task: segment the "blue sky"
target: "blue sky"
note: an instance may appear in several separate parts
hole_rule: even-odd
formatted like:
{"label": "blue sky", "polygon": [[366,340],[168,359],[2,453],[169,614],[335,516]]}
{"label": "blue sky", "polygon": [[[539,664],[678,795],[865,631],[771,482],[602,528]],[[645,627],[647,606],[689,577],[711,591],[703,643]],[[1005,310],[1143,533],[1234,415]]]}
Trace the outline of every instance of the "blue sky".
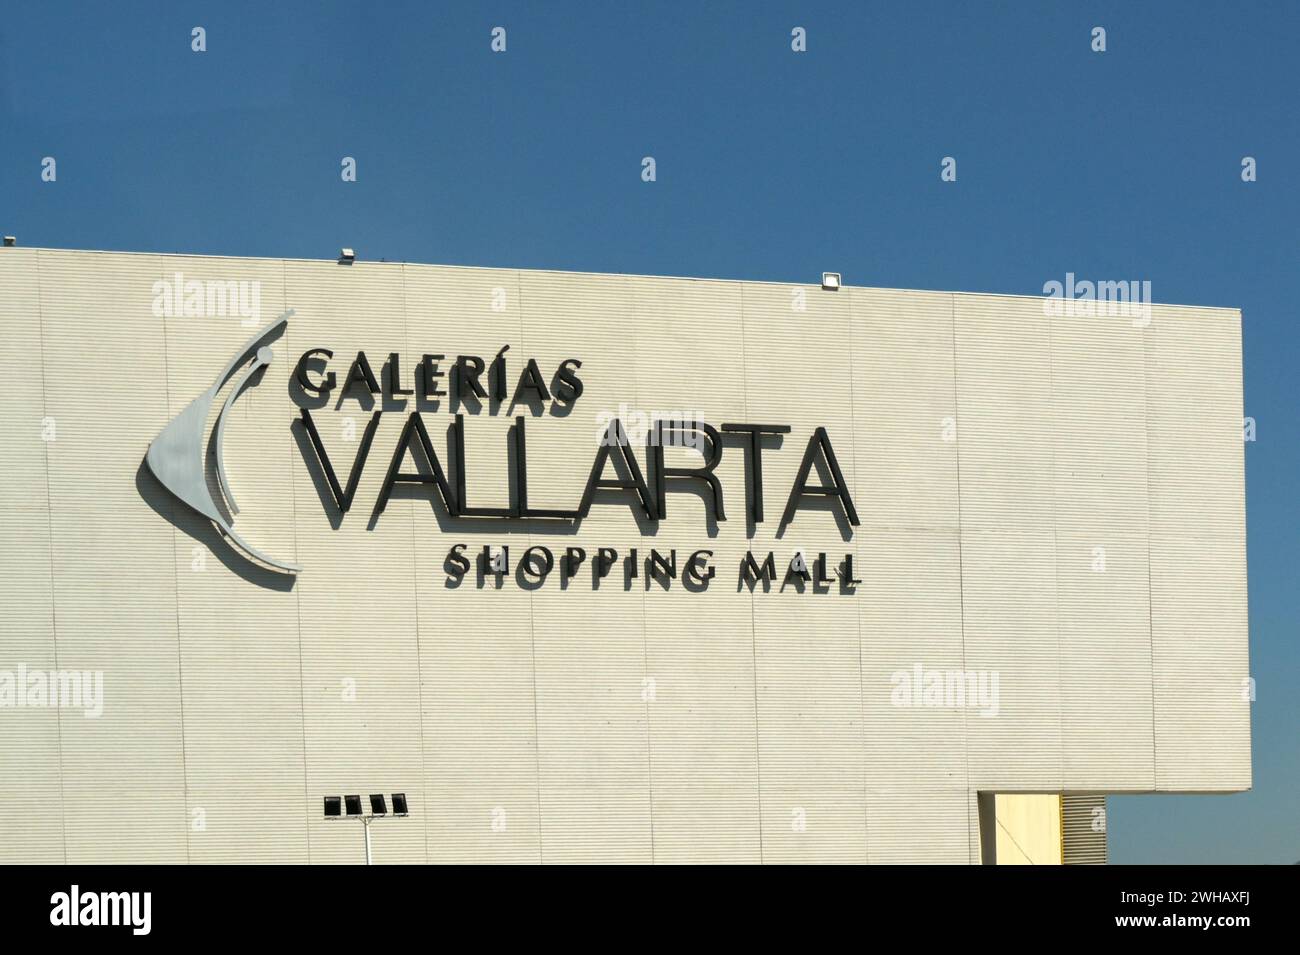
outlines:
{"label": "blue sky", "polygon": [[[1247,483],[1255,790],[1236,796],[1112,797],[1109,819],[1113,862],[1297,862],[1300,850],[1296,623],[1300,616],[1296,475],[1300,465],[1296,266],[1300,251],[1300,123],[1295,106],[1300,4],[1056,3],[665,3],[194,3],[170,2],[5,4],[0,21],[0,228],[27,246],[327,258],[348,244],[366,259],[798,281],[839,269],[849,284],[1030,294],[1063,275],[1150,279],[1156,301],[1243,309],[1246,413],[1257,420],[1258,441],[1247,445]],[[58,158],[58,183],[40,182],[42,156]],[[958,182],[939,181],[941,157],[957,157]],[[357,158],[358,182],[340,182],[340,157]],[[507,54],[491,54],[489,31],[506,26]],[[791,53],[792,27],[807,28],[808,52]],[[206,27],[208,52],[191,52],[190,29]],[[1257,158],[1258,182],[1241,181],[1241,157]],[[640,159],[655,156],[658,182],[642,183]],[[1090,50],[1090,30],[1107,28],[1107,52]]]}

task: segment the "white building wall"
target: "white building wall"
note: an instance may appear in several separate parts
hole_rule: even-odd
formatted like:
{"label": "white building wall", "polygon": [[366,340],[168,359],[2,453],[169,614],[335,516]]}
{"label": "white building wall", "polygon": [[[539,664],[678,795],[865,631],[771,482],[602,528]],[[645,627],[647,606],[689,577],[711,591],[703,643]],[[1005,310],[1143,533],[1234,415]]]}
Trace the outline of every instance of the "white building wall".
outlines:
{"label": "white building wall", "polygon": [[[321,819],[322,794],[406,791],[413,816],[372,826],[377,861],[979,861],[977,791],[1234,791],[1250,787],[1240,321],[1237,310],[1157,306],[1145,329],[1124,316],[1046,316],[1038,298],[809,286],[800,312],[791,285],[487,269],[6,249],[0,255],[0,432],[0,668],[104,670],[104,716],[37,707],[0,709],[0,858],[4,861],[358,861],[360,827]],[[303,350],[328,346],[341,384],[352,356],[365,349],[377,375],[395,350],[408,384],[422,352],[492,356],[507,343],[512,381],[529,356],[548,374],[565,358],[581,358],[585,392],[567,417],[526,409],[531,505],[573,508],[591,467],[600,411],[695,412],[705,420],[791,424],[793,431],[763,457],[767,521],[748,527],[743,451],[729,445],[720,468],[728,520],[712,526],[700,495],[676,491],[657,529],[622,506],[598,505],[577,530],[446,518],[421,490],[400,490],[371,527],[371,512],[407,410],[388,402],[351,511],[339,521],[298,426],[287,380]],[[226,454],[242,532],[266,552],[304,564],[297,581],[252,565],[160,487],[142,463],[149,443],[251,335],[235,317],[154,317],[152,284],[177,272],[190,279],[260,281],[262,322],[294,309],[264,381],[241,396],[227,423]],[[446,586],[442,560],[454,542],[509,544],[513,563],[529,545],[677,549],[713,548],[717,577],[702,595],[608,578],[593,592],[588,565],[563,591],[554,573],[540,589]],[[735,569],[747,548],[786,562],[795,547],[855,557],[856,595],[740,590]],[[863,523],[846,539],[834,510],[805,508],[779,538],[778,521],[809,435],[826,426]],[[922,666],[1000,673],[1000,711],[893,706],[891,674]],[[471,504],[504,505],[507,413],[465,415]],[[341,481],[354,465],[342,418],[363,432],[371,411],[336,391],[314,415]],[[420,406],[440,452],[451,413]],[[42,441],[42,419],[54,419],[56,440]]]}

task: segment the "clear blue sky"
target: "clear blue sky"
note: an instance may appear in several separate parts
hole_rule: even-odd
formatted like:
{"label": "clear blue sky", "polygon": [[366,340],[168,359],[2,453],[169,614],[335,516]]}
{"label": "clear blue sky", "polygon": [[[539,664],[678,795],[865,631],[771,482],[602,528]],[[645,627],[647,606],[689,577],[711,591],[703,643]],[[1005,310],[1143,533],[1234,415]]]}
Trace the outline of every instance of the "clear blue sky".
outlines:
{"label": "clear blue sky", "polygon": [[[1110,832],[1114,862],[1300,861],[1300,758],[1297,754],[1300,596],[1297,506],[1300,329],[1295,281],[1300,254],[1298,3],[1259,3],[920,2],[656,3],[74,3],[49,0],[0,8],[0,227],[28,246],[328,258],[346,243],[367,259],[799,281],[840,269],[850,284],[1031,294],[1070,270],[1087,277],[1151,279],[1156,301],[1243,308],[1246,412],[1258,420],[1258,441],[1247,446],[1247,476],[1255,791],[1243,795],[1111,798]],[[958,158],[958,182],[939,182],[942,156]],[[489,52],[490,29],[507,27],[507,54]],[[357,157],[358,182],[340,182],[340,157]],[[57,184],[39,181],[41,157],[57,157]],[[808,52],[790,52],[791,27],[807,28]],[[1241,182],[1241,157],[1257,157],[1258,182]],[[191,53],[190,29],[206,27],[208,52]],[[658,182],[641,182],[640,159],[656,157]],[[1107,52],[1090,51],[1090,30],[1107,28]]]}

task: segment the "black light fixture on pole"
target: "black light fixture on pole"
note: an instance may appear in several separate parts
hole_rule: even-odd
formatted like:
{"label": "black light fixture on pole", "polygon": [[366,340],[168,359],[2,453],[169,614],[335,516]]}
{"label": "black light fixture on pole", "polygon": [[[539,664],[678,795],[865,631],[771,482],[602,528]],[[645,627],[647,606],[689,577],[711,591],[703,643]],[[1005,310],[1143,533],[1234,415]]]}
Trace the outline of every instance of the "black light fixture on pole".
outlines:
{"label": "black light fixture on pole", "polygon": [[323,816],[328,821],[354,819],[362,822],[365,848],[365,861],[367,865],[372,864],[372,848],[369,827],[374,820],[380,818],[406,818],[409,814],[405,793],[391,793],[393,811],[390,817],[384,794],[369,794],[371,813],[363,813],[361,795],[355,794],[323,797]]}

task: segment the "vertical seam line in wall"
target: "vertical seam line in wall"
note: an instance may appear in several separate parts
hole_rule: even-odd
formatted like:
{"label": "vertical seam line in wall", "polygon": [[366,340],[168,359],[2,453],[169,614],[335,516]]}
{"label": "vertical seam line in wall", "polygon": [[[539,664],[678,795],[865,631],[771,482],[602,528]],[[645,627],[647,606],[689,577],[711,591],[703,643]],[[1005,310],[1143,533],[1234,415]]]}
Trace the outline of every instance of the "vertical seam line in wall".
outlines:
{"label": "vertical seam line in wall", "polygon": [[[647,601],[651,579],[648,571],[644,576],[644,584],[641,588],[640,600],[642,607],[643,663],[642,693],[646,719],[646,742],[648,810],[651,864],[655,864],[655,836],[653,790],[653,768],[651,742],[651,698],[645,695],[645,678],[651,678],[648,649]],[[628,296],[628,304],[632,319],[629,323],[632,337],[633,373],[633,405],[639,409],[640,399],[636,370],[637,343],[636,338],[637,319],[635,304],[635,291],[630,277],[624,276],[624,286]],[[660,496],[667,493],[662,486],[655,489]],[[648,426],[653,429],[652,414],[647,416]],[[645,559],[639,552],[639,559]]]}
{"label": "vertical seam line in wall", "polygon": [[[428,780],[424,734],[425,716],[423,706],[423,675],[420,645],[420,610],[417,535],[414,502],[408,502],[411,520],[412,542],[412,578],[413,620],[417,669],[417,708],[420,749],[420,764],[422,804],[424,827],[425,863],[430,863],[429,830],[429,809],[427,784]],[[405,264],[401,262],[398,266],[401,280],[403,335],[403,347],[408,349],[411,345],[407,315],[407,305]],[[395,390],[401,384],[395,380],[396,363],[390,369],[390,387]],[[412,400],[412,406],[418,406],[418,401]],[[414,366],[411,374],[415,375]]]}
{"label": "vertical seam line in wall", "polygon": [[[54,669],[58,671],[57,622],[57,605],[55,587],[55,573],[53,511],[49,474],[50,468],[49,442],[43,439],[45,471],[47,527],[49,561],[51,632],[54,660]],[[56,739],[59,769],[58,776],[60,795],[60,824],[62,839],[64,863],[68,862],[67,839],[67,812],[64,788],[64,772],[62,742],[61,707],[55,707],[56,725]],[[43,335],[43,304],[41,292],[40,267],[41,252],[33,250],[36,272],[36,285],[38,304],[38,341],[40,352],[42,417],[48,417],[47,394],[45,384],[45,359]]]}
{"label": "vertical seam line in wall", "polygon": [[[541,745],[539,713],[537,689],[537,671],[535,639],[535,620],[534,593],[531,589],[528,593],[529,609],[529,627],[533,698],[535,777],[535,789],[537,813],[538,848],[538,863],[544,865],[544,842],[543,833],[541,789],[540,754]],[[524,329],[522,287],[519,270],[515,268],[512,272],[514,278],[516,293],[520,348],[522,353],[527,353]],[[529,531],[528,539],[531,546],[532,536]]]}
{"label": "vertical seam line in wall", "polygon": [[[297,578],[294,579],[295,617],[298,640],[300,703],[300,727],[302,732],[303,788],[304,810],[304,836],[307,855],[307,864],[311,863],[311,809],[308,790],[305,690],[303,671],[301,619],[301,590]],[[293,451],[292,426],[287,437],[290,453],[290,468],[291,509],[295,559],[300,559],[297,530],[298,520],[296,493],[295,470],[292,465]],[[282,312],[289,309],[286,259],[281,259],[282,273]],[[291,357],[288,347],[288,333],[286,329],[286,363]]]}
{"label": "vertical seam line in wall", "polygon": [[[190,810],[188,796],[188,775],[186,755],[186,742],[184,712],[184,691],[183,662],[177,548],[178,523],[174,498],[170,503],[171,521],[171,561],[173,568],[177,660],[178,668],[178,700],[180,724],[183,796],[183,830],[187,865],[190,861],[189,826]],[[166,319],[163,317],[161,339],[163,347],[164,375],[164,428],[171,419],[170,396],[170,372],[168,356]],[[156,263],[158,276],[161,281],[163,274],[163,259],[158,255]]]}
{"label": "vertical seam line in wall", "polygon": [[1148,341],[1147,334],[1150,329],[1152,351],[1155,352],[1154,327],[1154,312],[1152,322],[1142,329],[1142,365],[1144,385],[1144,434],[1146,446],[1145,461],[1147,500],[1147,562],[1148,635],[1150,662],[1151,738],[1152,751],[1151,764],[1151,788],[1153,792],[1159,790],[1159,768],[1157,748],[1156,692],[1155,685],[1156,659],[1155,655],[1152,577],[1152,529],[1151,457],[1150,372],[1147,348]]}
{"label": "vertical seam line in wall", "polygon": [[[867,730],[865,712],[865,694],[863,672],[863,651],[860,601],[853,604],[855,621],[857,625],[859,668],[859,690],[861,745],[859,756],[862,761],[863,800],[864,862],[870,862],[870,842],[867,749]],[[848,326],[848,376],[850,396],[849,410],[850,414],[850,433],[853,444],[851,451],[854,470],[854,491],[859,500],[863,500],[858,482],[861,476],[856,456],[859,436],[856,427],[856,404],[854,384],[855,369],[853,345],[854,335],[854,316],[852,290],[845,290],[849,296],[847,322]],[[854,540],[854,549],[856,553],[858,541]]]}
{"label": "vertical seam line in wall", "polygon": [[[754,693],[755,764],[756,770],[757,808],[759,860],[761,865],[764,861],[763,810],[763,797],[761,777],[761,750],[759,720],[758,667],[757,663],[756,630],[754,611],[754,592],[751,587],[749,594]],[[740,301],[742,402],[746,422],[749,418],[747,391],[747,360],[745,343],[744,296],[744,282],[739,283]],[[746,527],[750,523],[746,512]],[[747,551],[751,541],[746,539]],[[748,501],[745,508],[748,512]],[[754,489],[760,493],[762,489]]]}
{"label": "vertical seam line in wall", "polygon": [[[957,512],[956,519],[956,536],[958,563],[959,626],[962,651],[962,669],[964,674],[968,672],[965,633],[963,534],[961,498],[960,443],[961,430],[959,404],[957,338],[955,309],[958,296],[954,293],[949,293],[950,305],[950,334],[952,361],[953,417],[955,428],[954,456]],[[971,794],[970,753],[970,741],[967,708],[962,708],[963,749],[966,777],[964,785],[968,834],[968,863],[973,862],[970,858],[970,804]],[[976,821],[975,834],[982,836],[982,830],[979,824],[978,792],[976,790]],[[980,860],[982,863],[985,847],[980,843]],[[989,800],[996,800],[996,795],[990,794]],[[996,815],[995,803],[992,812]]]}
{"label": "vertical seam line in wall", "polygon": [[1052,509],[1054,600],[1054,615],[1057,649],[1057,660],[1056,697],[1058,712],[1059,795],[1065,788],[1065,753],[1066,741],[1064,732],[1063,681],[1061,646],[1061,634],[1059,557],[1058,520],[1056,494],[1056,467],[1055,452],[1057,437],[1057,426],[1054,396],[1054,341],[1051,315],[1043,315],[1047,326],[1048,348],[1048,439],[1051,461],[1050,481]]}

